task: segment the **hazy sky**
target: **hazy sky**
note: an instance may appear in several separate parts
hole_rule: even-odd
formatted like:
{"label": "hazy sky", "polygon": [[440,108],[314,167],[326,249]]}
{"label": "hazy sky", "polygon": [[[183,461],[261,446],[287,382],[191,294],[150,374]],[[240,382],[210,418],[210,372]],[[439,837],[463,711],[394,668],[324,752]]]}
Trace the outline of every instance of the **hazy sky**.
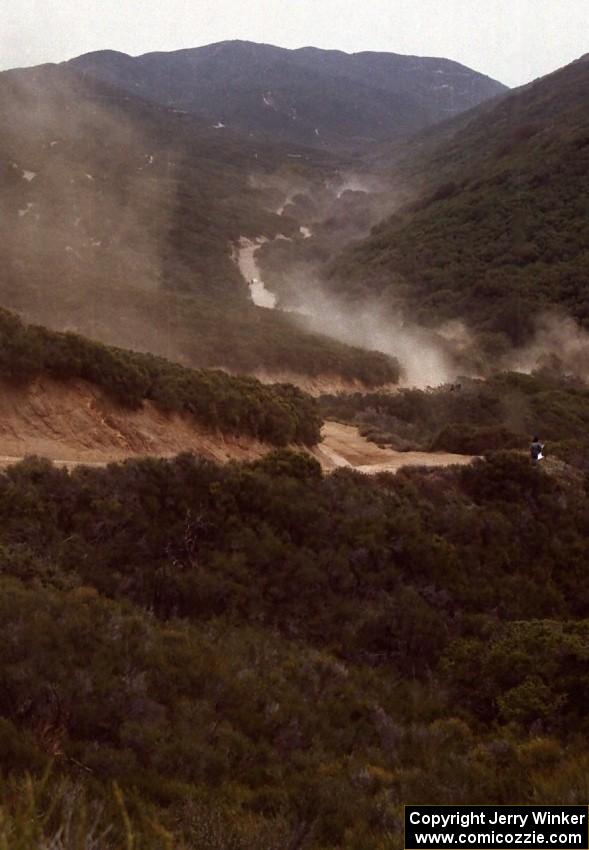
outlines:
{"label": "hazy sky", "polygon": [[4,0],[0,21],[0,69],[66,59],[93,50],[111,48],[135,55],[155,50],[171,50],[237,38],[292,47],[311,45],[348,51],[375,50],[444,57],[456,60],[511,85],[521,84],[556,69],[589,51],[589,0],[353,0],[213,0],[13,0]]}

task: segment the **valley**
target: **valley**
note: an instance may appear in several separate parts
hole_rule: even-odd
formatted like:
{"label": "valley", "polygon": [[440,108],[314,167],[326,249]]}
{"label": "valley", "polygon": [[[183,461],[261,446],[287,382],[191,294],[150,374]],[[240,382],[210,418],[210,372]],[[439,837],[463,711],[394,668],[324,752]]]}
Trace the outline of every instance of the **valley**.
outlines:
{"label": "valley", "polygon": [[[396,365],[386,357],[340,344],[321,334],[303,330],[286,315],[273,315],[251,303],[231,251],[241,238],[288,236],[300,232],[295,220],[275,213],[283,195],[272,183],[320,181],[335,170],[327,154],[313,153],[295,166],[286,151],[274,146],[255,146],[230,134],[219,141],[214,131],[167,108],[151,104],[63,68],[51,68],[42,73],[32,69],[0,74],[0,114],[9,130],[0,137],[1,172],[0,231],[0,304],[52,329],[79,333],[108,344],[161,355],[192,367],[219,368],[240,374],[288,372],[302,383],[325,372],[341,381],[359,381],[369,387],[394,380]],[[104,136],[109,140],[105,147],[97,141]]]}
{"label": "valley", "polygon": [[[4,850],[402,850],[405,804],[440,805],[586,805],[589,758],[589,311],[587,299],[589,195],[589,63],[586,56],[515,90],[452,59],[363,50],[355,52],[227,40],[184,49],[131,54],[102,48],[63,62],[0,72],[0,839]],[[532,463],[529,443],[536,434],[546,456]]]}

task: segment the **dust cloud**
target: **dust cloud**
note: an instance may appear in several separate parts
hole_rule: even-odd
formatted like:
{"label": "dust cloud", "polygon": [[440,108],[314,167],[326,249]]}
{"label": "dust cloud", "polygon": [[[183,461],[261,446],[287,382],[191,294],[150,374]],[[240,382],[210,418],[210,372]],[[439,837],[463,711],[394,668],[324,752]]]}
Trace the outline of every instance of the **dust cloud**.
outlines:
{"label": "dust cloud", "polygon": [[400,386],[433,387],[452,382],[461,377],[482,378],[496,371],[512,371],[530,374],[542,370],[589,382],[589,334],[573,318],[546,312],[538,318],[537,329],[532,341],[524,347],[512,350],[483,370],[481,366],[482,357],[476,336],[461,319],[447,322],[433,329],[421,327],[411,321],[401,307],[375,299],[364,301],[359,305],[341,301],[316,289],[308,288],[300,300],[304,320],[312,329],[347,343],[367,349],[376,350],[397,358],[403,368]]}
{"label": "dust cloud", "polygon": [[[397,358],[402,370],[402,385],[419,387],[436,386],[452,380],[461,372],[464,351],[472,347],[472,339],[461,322],[449,323],[435,330],[421,328],[410,320],[402,305],[383,298],[365,298],[359,303],[340,298],[323,284],[317,263],[305,260],[305,245],[292,242],[292,249],[280,258],[281,287],[276,307],[289,313],[304,329],[323,334],[344,343],[368,350],[378,351]],[[292,197],[304,195],[307,203],[314,208],[316,215],[300,227],[301,234],[312,252],[314,245],[320,245],[324,255],[336,256],[352,239],[363,237],[373,224],[387,214],[391,214],[400,203],[401,195],[374,175],[341,173],[315,187],[292,186],[286,177],[279,185],[285,199],[279,213]],[[246,280],[262,281],[263,276],[252,250],[246,254],[244,243],[239,250],[240,268],[247,268]],[[278,249],[278,237],[270,247]],[[267,290],[273,288],[266,282]]]}
{"label": "dust cloud", "polygon": [[25,319],[56,330],[77,332],[108,343],[182,360],[185,354],[170,326],[178,322],[163,290],[170,275],[169,235],[173,228],[183,160],[178,149],[162,137],[149,112],[107,87],[87,81],[58,67],[5,73],[0,78],[0,114],[4,126],[0,143],[0,262],[3,272],[0,282],[1,305],[22,315]]}
{"label": "dust cloud", "polygon": [[136,127],[112,97],[87,92],[81,83],[54,69],[43,74],[37,71],[12,73],[2,80],[0,103],[4,129],[0,143],[2,158],[10,173],[4,174],[1,210],[4,234],[10,237],[10,258],[22,273],[43,274],[57,287],[75,279],[90,288],[118,279],[155,289],[159,284],[162,261],[162,236],[169,227],[164,181],[154,180],[160,169],[141,127]]}
{"label": "dust cloud", "polygon": [[[453,381],[460,377],[483,378],[498,370],[530,373],[539,369],[548,369],[585,380],[589,379],[589,335],[571,318],[545,313],[538,318],[537,329],[532,342],[522,348],[511,349],[492,358],[465,321],[458,319],[446,322],[436,327],[422,327],[412,320],[411,304],[408,298],[363,297],[361,301],[352,301],[323,284],[319,264],[308,259],[306,247],[294,242],[296,253],[282,254],[285,265],[279,272],[280,283],[279,308],[298,313],[300,322],[307,328],[361,348],[378,351],[397,358],[403,370],[402,385],[420,387],[436,386]],[[311,186],[306,192],[321,212],[308,239],[311,252],[322,253],[323,262],[338,255],[350,241],[362,237],[373,222],[393,213],[403,201],[403,191],[395,189],[391,182],[385,186],[372,175],[338,174],[321,188],[320,199]],[[282,189],[291,198],[294,190],[283,184]],[[262,276],[258,268],[256,278]]]}
{"label": "dust cloud", "polygon": [[[166,264],[182,156],[150,135],[149,125],[104,90],[91,92],[79,81],[57,71],[5,73],[0,83],[0,110],[4,128],[0,145],[3,191],[0,197],[0,261],[5,272],[0,287],[3,305],[54,329],[72,329],[112,343],[183,359],[174,333],[168,333],[165,315],[154,300],[165,284]],[[280,296],[280,308],[298,310],[294,319],[304,327],[356,346],[397,357],[403,370],[402,384],[419,387],[434,386],[452,381],[460,374],[474,374],[466,364],[477,343],[462,322],[451,322],[432,330],[414,324],[409,307],[374,297],[355,304],[326,291],[314,266],[302,259],[288,286],[294,298]],[[290,203],[289,214],[300,215],[300,241],[312,252],[318,238],[332,255],[398,206],[403,197],[373,175],[331,172],[313,185],[303,177],[290,174],[251,176],[249,185],[267,189],[269,207],[281,214]],[[495,366],[526,372],[549,366],[586,379],[589,374],[589,335],[572,320],[547,314],[540,318],[534,340],[523,349],[510,352]],[[266,294],[261,274],[252,267],[245,278]],[[136,292],[155,297],[143,310],[135,299]],[[271,292],[266,306],[275,306]],[[249,243],[252,262],[255,243]],[[127,304],[125,316],[118,305]]]}
{"label": "dust cloud", "polygon": [[436,386],[453,380],[460,371],[454,355],[452,341],[443,335],[443,328],[438,332],[418,327],[394,311],[393,305],[384,300],[364,299],[361,304],[345,302],[324,291],[316,278],[308,274],[304,289],[299,286],[297,292],[299,308],[297,319],[306,328],[360,348],[378,351],[398,359],[402,370],[400,385],[419,387]]}
{"label": "dust cloud", "polygon": [[509,354],[505,359],[504,366],[510,370],[528,373],[542,369],[548,369],[584,380],[589,379],[589,333],[579,326],[575,319],[553,313],[544,313],[537,319],[537,327],[533,340],[526,346]]}

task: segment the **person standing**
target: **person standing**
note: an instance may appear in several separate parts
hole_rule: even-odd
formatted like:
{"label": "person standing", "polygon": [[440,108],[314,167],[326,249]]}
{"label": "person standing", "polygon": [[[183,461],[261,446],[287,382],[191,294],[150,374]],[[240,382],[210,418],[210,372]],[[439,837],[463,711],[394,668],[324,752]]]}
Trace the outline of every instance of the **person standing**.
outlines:
{"label": "person standing", "polygon": [[544,444],[541,444],[538,437],[534,436],[531,444],[530,449],[531,458],[533,463],[537,463],[544,456],[543,452],[544,448]]}

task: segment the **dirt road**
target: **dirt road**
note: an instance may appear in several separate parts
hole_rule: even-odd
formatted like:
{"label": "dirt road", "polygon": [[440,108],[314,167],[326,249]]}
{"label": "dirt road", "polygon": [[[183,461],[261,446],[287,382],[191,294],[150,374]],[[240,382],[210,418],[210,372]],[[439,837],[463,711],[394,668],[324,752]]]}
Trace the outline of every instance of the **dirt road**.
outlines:
{"label": "dirt road", "polygon": [[[245,436],[234,436],[208,431],[189,415],[163,413],[148,401],[139,410],[122,410],[97,389],[82,381],[64,384],[45,378],[18,389],[0,382],[0,469],[12,464],[29,455],[47,457],[57,465],[71,468],[79,465],[100,466],[134,457],[150,456],[173,457],[184,450],[220,462],[231,460],[253,460],[266,454],[273,447]],[[363,438],[355,427],[328,422],[323,427],[323,442],[312,451],[326,472],[346,465],[370,474],[384,470],[394,471],[409,464],[436,466],[470,462],[472,457],[442,453],[397,452],[379,447]]]}
{"label": "dirt road", "polygon": [[[321,444],[312,450],[312,454],[320,462],[324,472],[328,473],[342,467],[352,468],[366,474],[375,474],[379,472],[395,472],[403,467],[411,465],[430,466],[446,466],[458,464],[462,465],[470,463],[474,459],[472,456],[440,452],[430,453],[413,451],[407,452],[398,452],[391,449],[382,449],[368,441],[359,434],[357,428],[333,422],[326,422],[322,430],[323,440]],[[48,455],[56,466],[72,469],[78,466],[104,467],[111,462],[121,462],[127,458],[144,456],[173,457],[176,452],[122,451],[106,451],[94,453],[94,457],[101,456],[102,460],[90,459],[85,451],[80,451],[78,459],[73,451],[69,459],[59,458],[57,445]],[[199,446],[192,444],[187,449],[221,461],[231,458],[231,451],[225,455],[219,450],[214,451],[212,446]],[[0,460],[0,469],[5,468],[22,460],[24,456],[10,455],[1,455]],[[27,447],[26,454],[38,452],[39,447],[34,444]],[[254,459],[243,452],[242,460]],[[259,449],[252,456],[263,454]]]}
{"label": "dirt road", "polygon": [[435,466],[463,465],[472,462],[473,456],[440,452],[433,453],[412,451],[400,452],[389,449],[383,449],[365,439],[355,427],[329,421],[324,424],[322,431],[323,441],[313,452],[322,465],[325,471],[331,471],[339,467],[350,467],[371,475],[383,471],[395,472],[405,466],[412,465]]}

